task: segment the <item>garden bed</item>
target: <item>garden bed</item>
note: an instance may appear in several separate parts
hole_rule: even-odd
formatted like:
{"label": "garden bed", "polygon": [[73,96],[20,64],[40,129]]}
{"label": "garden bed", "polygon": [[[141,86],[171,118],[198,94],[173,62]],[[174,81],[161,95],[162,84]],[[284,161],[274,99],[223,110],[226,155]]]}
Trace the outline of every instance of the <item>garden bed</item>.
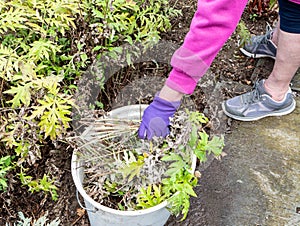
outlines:
{"label": "garden bed", "polygon": [[[75,195],[76,191],[71,174],[71,157],[73,150],[69,145],[63,142],[59,142],[44,147],[42,155],[44,159],[36,161],[28,174],[34,175],[38,178],[42,178],[44,174],[50,173],[56,176],[56,180],[59,181],[58,188],[58,200],[55,202],[48,196],[38,193],[29,193],[26,187],[16,186],[16,182],[12,175],[9,175],[9,180],[14,183],[13,189],[9,188],[7,193],[1,193],[0,198],[1,207],[0,218],[0,222],[14,222],[17,218],[17,212],[22,211],[26,216],[36,218],[49,212],[48,218],[52,219],[59,218],[62,225],[68,225],[89,226],[86,212],[78,205]],[[226,80],[240,81],[242,83],[249,85],[252,83],[251,76],[256,64],[256,60],[251,59],[244,57],[238,50],[237,41],[238,37],[234,34],[218,55],[213,64],[211,70],[215,77],[215,81]],[[150,82],[153,74],[164,79],[166,78],[170,69],[168,65],[162,65],[158,68],[154,65],[150,63],[138,65],[134,70],[129,68],[127,72],[137,75],[121,81],[109,81],[106,85],[107,91],[105,95],[100,96],[101,100],[108,110],[111,108],[122,87],[127,86],[124,84],[130,84],[134,78],[141,76],[146,77]],[[181,44],[185,35],[188,31],[190,22],[196,7],[196,1],[189,1],[185,0],[177,3],[177,8],[183,9],[183,15],[174,20],[172,30],[164,35],[163,38],[178,44]],[[272,24],[277,15],[275,13],[268,17],[257,18],[256,20],[250,19],[250,13],[246,10],[243,16],[243,20],[251,33],[258,34],[264,33],[267,21]],[[203,111],[207,104],[207,97],[198,86],[191,97],[196,107],[196,110]],[[152,101],[153,93],[144,96],[144,102]],[[228,90],[226,98],[236,95]],[[262,68],[262,77],[266,75]],[[127,104],[117,101],[121,105]],[[116,87],[116,83],[121,84]]]}

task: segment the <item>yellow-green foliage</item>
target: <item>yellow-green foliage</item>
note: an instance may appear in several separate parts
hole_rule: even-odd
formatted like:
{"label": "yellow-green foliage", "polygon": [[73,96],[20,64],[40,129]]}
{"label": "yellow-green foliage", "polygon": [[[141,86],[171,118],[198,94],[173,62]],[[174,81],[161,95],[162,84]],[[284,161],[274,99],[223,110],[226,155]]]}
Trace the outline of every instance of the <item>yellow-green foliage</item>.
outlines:
{"label": "yellow-green foliage", "polygon": [[121,40],[132,43],[132,41],[155,42],[160,39],[160,32],[168,30],[171,26],[170,17],[180,14],[181,12],[170,7],[167,0],[152,0],[148,1],[144,0],[116,0],[112,1],[106,0],[96,0],[88,6],[91,10],[93,16],[91,22],[96,25],[98,30],[106,40],[106,45],[111,45],[116,41]]}
{"label": "yellow-green foliage", "polygon": [[[45,139],[49,137],[53,141],[64,134],[69,127],[72,103],[72,96],[65,94],[61,91],[62,79],[67,75],[63,73],[62,61],[60,59],[60,55],[64,54],[62,50],[61,40],[69,29],[76,28],[74,21],[75,15],[79,13],[80,1],[74,0],[60,0],[56,1],[46,0],[9,0],[0,2],[0,79],[5,86],[0,87],[1,98],[5,99],[1,105],[1,116],[3,122],[0,139],[8,149],[13,150],[18,158],[18,166],[21,166],[25,162],[32,164],[41,157],[41,147],[46,144]],[[40,191],[53,192],[46,189],[45,183],[38,183],[36,185],[31,183],[31,191]],[[53,181],[48,178],[48,176],[44,176],[44,178],[36,181],[49,181],[47,185],[52,186]],[[29,185],[20,180],[25,185]]]}
{"label": "yellow-green foliage", "polygon": [[[62,46],[57,41],[58,37],[63,36],[66,30],[71,27],[75,28],[74,19],[73,15],[79,12],[78,1],[68,0],[52,1],[48,0],[40,1],[29,0],[25,1],[15,1],[5,1],[1,3],[0,22],[0,33],[2,38],[0,46],[0,71],[2,71],[1,78],[9,84],[10,88],[2,93],[8,94],[13,98],[5,103],[13,109],[18,109],[23,108],[26,112],[21,116],[32,123],[38,123],[41,132],[53,139],[64,132],[68,127],[71,104],[70,98],[61,93],[59,88],[62,75],[58,74],[55,70],[48,69],[48,66],[55,62],[57,56],[61,51]],[[22,140],[17,140],[19,137],[10,137],[15,140],[10,144],[17,144]],[[15,124],[15,120],[11,123]]]}
{"label": "yellow-green foliage", "polygon": [[[158,40],[160,33],[171,26],[169,18],[178,14],[180,12],[169,7],[167,0],[42,0],[1,0],[0,5],[0,137],[0,147],[5,146],[5,154],[16,155],[17,166],[24,167],[24,163],[32,164],[42,157],[41,148],[52,142],[62,139],[70,128],[71,110],[73,106],[72,95],[77,86],[71,82],[78,78],[83,70],[90,64],[97,54],[108,51],[116,55],[119,46],[125,42],[131,44],[135,41],[143,41],[148,42]],[[41,188],[39,184],[21,182],[29,187],[32,191],[49,190]],[[81,34],[82,29],[91,36],[91,40],[82,39]],[[47,177],[35,181],[45,181],[54,182]],[[86,42],[93,43],[88,49]],[[87,27],[80,27],[83,23]]]}
{"label": "yellow-green foliage", "polygon": [[240,39],[239,46],[243,46],[244,45],[248,42],[250,41],[251,37],[250,33],[245,24],[242,20],[241,20],[238,25],[236,31],[237,29],[237,34],[239,35]]}

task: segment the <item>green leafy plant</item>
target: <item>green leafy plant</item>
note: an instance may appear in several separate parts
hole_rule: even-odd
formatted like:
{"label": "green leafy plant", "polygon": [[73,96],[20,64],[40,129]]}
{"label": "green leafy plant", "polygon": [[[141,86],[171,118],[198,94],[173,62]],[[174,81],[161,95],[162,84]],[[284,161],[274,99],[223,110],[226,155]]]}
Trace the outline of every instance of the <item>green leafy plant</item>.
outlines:
{"label": "green leafy plant", "polygon": [[[150,45],[158,42],[160,38],[160,33],[166,31],[171,28],[170,18],[178,16],[181,12],[171,7],[167,0],[152,0],[148,1],[142,0],[116,0],[112,1],[106,0],[98,0],[91,2],[87,1],[86,7],[90,9],[92,14],[89,22],[94,30],[95,28],[101,36],[97,38],[99,44],[94,47],[92,51],[100,52],[100,57],[102,52],[109,55],[112,59],[118,59],[121,50],[119,43],[127,43],[131,45],[135,42],[143,43],[143,45]],[[133,52],[126,56],[129,65],[131,62],[131,56],[137,53]]]}
{"label": "green leafy plant", "polygon": [[181,220],[184,220],[187,216],[190,205],[190,201],[189,201],[191,196],[195,197],[197,196],[193,189],[197,184],[198,181],[196,177],[190,172],[185,169],[181,169],[175,174],[170,175],[170,177],[162,180],[163,188],[163,193],[166,197],[170,197],[168,199],[169,204],[168,208],[172,213],[178,215],[180,212],[183,216]]}
{"label": "green leafy plant", "polygon": [[[70,125],[70,110],[73,105],[71,96],[62,92],[63,79],[73,72],[76,68],[67,61],[70,57],[67,46],[69,44],[62,39],[71,28],[75,28],[74,18],[80,11],[79,1],[53,1],[49,0],[37,1],[28,0],[22,1],[10,0],[0,2],[0,79],[5,86],[1,86],[1,99],[6,100],[1,102],[1,108],[5,114],[2,115],[3,126],[1,131],[0,138],[9,153],[15,155],[16,172],[21,171],[25,166],[29,167],[42,157],[41,148],[46,145],[48,138],[53,141],[65,134]],[[30,191],[43,191],[52,193],[52,199],[57,199],[56,188],[51,187],[49,178],[44,177],[40,179],[32,180],[32,176],[22,177],[22,171],[19,177],[24,186],[28,186]]]}
{"label": "green leafy plant", "polygon": [[30,192],[36,192],[43,191],[47,193],[50,193],[51,195],[52,200],[56,201],[58,199],[58,195],[57,192],[58,188],[54,185],[54,181],[49,179],[48,175],[44,174],[43,178],[41,179],[33,180],[33,177],[25,174],[24,170],[22,170],[20,174],[19,172],[19,177],[21,181],[24,186],[28,186]]}
{"label": "green leafy plant", "polygon": [[238,24],[237,29],[237,33],[239,36],[240,37],[239,44],[240,47],[245,45],[246,43],[250,41],[251,37],[250,33],[244,22],[241,20]]}
{"label": "green leafy plant", "polygon": [[140,190],[140,192],[137,196],[137,208],[145,209],[148,208],[152,207],[161,203],[166,200],[166,196],[164,194],[163,196],[162,188],[161,184],[158,185],[154,184],[153,185],[149,185],[146,189],[142,187]]}
{"label": "green leafy plant", "polygon": [[255,21],[259,16],[255,13],[251,13],[253,14],[250,14],[249,18],[251,19],[249,20]]}
{"label": "green leafy plant", "polygon": [[[193,189],[197,184],[198,180],[191,171],[190,167],[184,159],[180,154],[170,153],[162,158],[162,161],[170,161],[172,162],[165,173],[168,177],[162,180],[163,188],[163,194],[167,197],[170,204],[169,208],[171,212],[177,215],[181,212],[182,216],[183,214],[182,221],[186,218],[190,205],[190,196],[197,196]],[[220,156],[222,152],[224,145],[224,139],[214,136],[210,141],[208,135],[204,129],[199,130],[200,125],[209,121],[202,113],[198,112],[188,112],[189,118],[188,120],[191,124],[191,128],[188,141],[186,146],[180,146],[177,148],[183,152],[188,152],[184,149],[191,150],[195,154],[200,161],[202,163],[207,161],[207,155],[213,154],[216,157]]]}
{"label": "green leafy plant", "polygon": [[0,191],[4,190],[4,192],[7,188],[8,187],[7,182],[7,178],[5,178],[6,174],[11,170],[14,168],[12,164],[12,161],[13,157],[9,156],[5,156],[0,158]]}
{"label": "green leafy plant", "polygon": [[[120,46],[125,43],[132,45],[136,40],[148,43],[159,40],[160,34],[171,27],[170,19],[181,12],[172,8],[167,0],[162,1],[156,0],[145,1],[141,0],[130,1],[124,0],[82,0],[39,0],[7,0],[0,2],[0,99],[1,121],[0,142],[5,148],[5,155],[16,156],[12,161],[23,185],[28,186],[30,191],[43,191],[52,193],[57,189],[48,187],[47,183],[43,185],[46,177],[33,179],[35,175],[25,175],[22,170],[28,169],[40,159],[43,158],[43,148],[64,140],[67,133],[71,129],[71,109],[76,107],[73,101],[73,95],[77,88],[76,82],[80,79],[81,75],[97,58],[107,54],[118,60],[121,50]],[[129,178],[133,176],[135,171],[129,171],[133,164],[123,168]],[[132,63],[131,53],[126,53],[127,62]],[[97,107],[104,108],[103,103],[97,101]],[[104,87],[104,80],[100,80],[100,88]]]}

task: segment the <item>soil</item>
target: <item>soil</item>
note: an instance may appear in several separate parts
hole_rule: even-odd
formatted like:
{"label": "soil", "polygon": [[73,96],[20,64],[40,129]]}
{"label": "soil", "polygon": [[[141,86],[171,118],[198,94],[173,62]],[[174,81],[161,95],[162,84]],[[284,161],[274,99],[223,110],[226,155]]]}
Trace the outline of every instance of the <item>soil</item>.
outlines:
{"label": "soil", "polygon": [[[78,204],[76,197],[76,189],[72,179],[70,166],[71,162],[72,149],[66,144],[62,142],[50,147],[45,147],[45,157],[41,160],[37,162],[29,173],[41,178],[44,173],[50,173],[56,177],[59,182],[58,201],[54,202],[51,198],[39,193],[31,193],[24,187],[16,186],[18,183],[11,174],[10,183],[11,185],[6,193],[0,193],[0,203],[1,207],[0,216],[0,224],[15,222],[19,211],[23,212],[25,216],[36,219],[48,212],[48,218],[52,220],[56,218],[60,219],[62,225],[82,226],[89,225],[87,214]],[[249,85],[253,83],[251,76],[256,65],[256,60],[245,57],[239,52],[237,42],[238,36],[234,33],[219,53],[213,63],[210,69],[215,76],[215,80],[231,80],[240,82]],[[197,6],[197,1],[183,0],[185,1],[176,1],[176,8],[182,9],[183,15],[173,21],[173,27],[171,31],[163,35],[163,40],[164,38],[180,45],[189,29],[190,23]],[[251,20],[249,9],[246,9],[242,17],[247,27],[252,34],[264,34],[267,23],[273,24],[278,14],[274,11],[265,16],[257,17]],[[159,73],[163,77],[167,77],[170,68],[164,65],[159,68],[154,69],[148,65],[143,65],[135,69],[139,74],[148,75],[155,73]],[[116,94],[121,87],[112,86],[113,82],[107,82],[106,89],[108,94],[101,96],[103,102],[110,105]],[[204,109],[206,104],[206,99],[201,89],[197,88],[191,97],[200,111]],[[151,101],[152,95],[145,97],[145,101]],[[267,76],[261,67],[261,77]],[[230,97],[236,94],[230,91],[226,94]]]}

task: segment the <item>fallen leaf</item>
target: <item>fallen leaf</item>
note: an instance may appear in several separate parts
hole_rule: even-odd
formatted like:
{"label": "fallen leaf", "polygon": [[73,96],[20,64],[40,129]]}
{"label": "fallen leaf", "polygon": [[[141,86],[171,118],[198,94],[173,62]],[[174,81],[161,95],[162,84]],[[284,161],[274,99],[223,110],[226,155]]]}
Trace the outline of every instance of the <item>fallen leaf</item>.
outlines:
{"label": "fallen leaf", "polygon": [[85,210],[81,208],[77,208],[77,210],[76,211],[78,216],[80,217],[84,215],[85,214]]}

